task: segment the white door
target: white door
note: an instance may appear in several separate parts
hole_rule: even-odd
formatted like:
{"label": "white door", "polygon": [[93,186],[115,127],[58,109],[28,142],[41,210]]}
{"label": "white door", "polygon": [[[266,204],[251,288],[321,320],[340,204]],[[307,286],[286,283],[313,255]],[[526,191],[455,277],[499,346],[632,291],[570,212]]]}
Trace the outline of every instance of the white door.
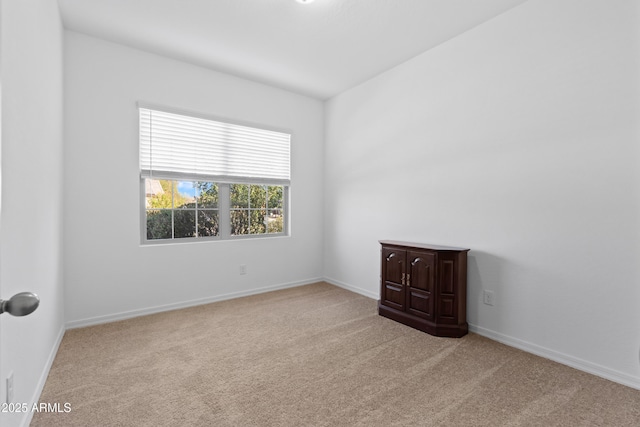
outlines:
{"label": "white door", "polygon": [[[2,63],[3,65],[2,56],[2,32],[0,27],[0,240],[2,236],[1,218],[2,214],[2,161],[1,163],[2,155],[2,108],[3,104],[2,99],[2,82],[3,70]],[[1,331],[2,333],[2,316],[0,316],[0,349],[3,348]],[[2,360],[2,351],[0,351],[0,374],[4,372]],[[4,295],[2,283],[0,279],[0,299]],[[0,25],[2,21],[2,1],[0,1]],[[2,414],[0,411],[0,425],[7,424],[2,422]],[[5,387],[4,381],[0,381],[0,386]],[[0,393],[0,397],[6,393],[6,388],[4,388],[4,393]],[[2,261],[0,258],[0,272],[2,268]]]}
{"label": "white door", "polygon": [[[2,78],[3,74],[2,61],[2,33],[1,29],[2,15],[2,3],[0,0],[0,224],[1,226],[2,206],[2,161],[1,163],[2,155],[2,104]],[[3,348],[1,331],[2,333],[2,316],[0,316],[0,349]],[[2,361],[2,351],[0,351],[0,373],[4,373]],[[2,283],[0,280],[0,298],[4,295]],[[2,414],[0,411],[0,425],[5,425],[2,421]],[[2,238],[2,229],[0,225],[0,239]],[[0,271],[2,268],[2,262],[0,258]],[[5,384],[1,384],[0,386],[5,386]],[[0,383],[4,383],[1,380]],[[4,395],[1,392],[0,395]]]}
{"label": "white door", "polygon": [[[2,15],[2,1],[0,0],[0,240],[2,236],[1,218],[2,214],[2,175],[3,177],[2,168],[2,117],[3,119],[2,108],[3,104],[2,99],[3,55],[2,57],[2,33],[1,29]],[[0,349],[3,348],[1,331],[2,333],[2,316],[0,316]],[[0,393],[0,396],[4,396],[6,392],[6,384],[2,381],[0,381],[0,387],[3,387],[3,393]],[[0,374],[4,373],[2,358],[2,351],[0,351]],[[4,294],[4,290],[0,279],[0,299]],[[0,425],[5,425],[6,423],[2,422],[2,417],[3,415],[0,411]],[[2,261],[0,258],[0,272],[2,268]],[[5,378],[0,378],[2,380]]]}

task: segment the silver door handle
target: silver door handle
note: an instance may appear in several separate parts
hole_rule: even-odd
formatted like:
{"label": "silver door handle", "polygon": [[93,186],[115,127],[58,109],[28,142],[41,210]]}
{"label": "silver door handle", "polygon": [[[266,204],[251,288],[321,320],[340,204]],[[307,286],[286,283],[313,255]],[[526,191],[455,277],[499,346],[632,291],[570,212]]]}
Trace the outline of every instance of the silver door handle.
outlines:
{"label": "silver door handle", "polygon": [[29,292],[23,292],[15,295],[8,300],[4,300],[0,299],[0,314],[6,312],[14,316],[25,316],[30,314],[38,308],[40,302],[39,298],[36,294]]}

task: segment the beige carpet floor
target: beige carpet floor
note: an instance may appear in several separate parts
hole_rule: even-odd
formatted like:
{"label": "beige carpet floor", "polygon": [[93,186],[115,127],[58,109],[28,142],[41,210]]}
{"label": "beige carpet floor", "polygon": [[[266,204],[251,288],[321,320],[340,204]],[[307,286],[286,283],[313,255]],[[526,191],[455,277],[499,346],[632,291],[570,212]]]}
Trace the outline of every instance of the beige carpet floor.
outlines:
{"label": "beige carpet floor", "polygon": [[377,315],[376,301],[324,283],[306,286],[74,330],[66,332],[39,402],[71,404],[70,413],[35,413],[31,426],[441,426],[640,426],[640,392],[500,344],[472,333],[460,339],[433,337]]}

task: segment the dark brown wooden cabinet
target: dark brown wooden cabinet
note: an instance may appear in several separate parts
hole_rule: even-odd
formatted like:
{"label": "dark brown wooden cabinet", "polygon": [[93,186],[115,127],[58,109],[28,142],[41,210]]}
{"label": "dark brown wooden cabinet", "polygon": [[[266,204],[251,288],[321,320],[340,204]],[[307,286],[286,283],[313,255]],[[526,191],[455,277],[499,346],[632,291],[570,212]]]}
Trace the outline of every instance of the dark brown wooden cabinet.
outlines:
{"label": "dark brown wooden cabinet", "polygon": [[451,337],[460,337],[468,333],[468,325],[466,319],[466,309],[467,249],[444,246],[384,240],[381,243],[381,292],[378,306],[380,315],[397,321],[436,336]]}

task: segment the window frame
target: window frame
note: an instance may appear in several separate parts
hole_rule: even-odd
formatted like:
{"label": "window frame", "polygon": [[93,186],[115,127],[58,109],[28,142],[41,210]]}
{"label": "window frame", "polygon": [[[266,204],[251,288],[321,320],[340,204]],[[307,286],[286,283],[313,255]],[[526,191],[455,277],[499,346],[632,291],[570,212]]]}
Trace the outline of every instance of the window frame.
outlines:
{"label": "window frame", "polygon": [[[286,237],[290,237],[290,223],[291,219],[290,198],[292,179],[286,180],[261,178],[208,176],[166,172],[148,175],[143,175],[140,165],[140,121],[138,118],[138,145],[139,191],[140,233],[141,246],[156,245],[242,240]],[[191,237],[160,239],[147,239],[146,179],[186,181],[212,182],[218,184],[218,236]],[[230,188],[231,184],[240,184],[274,186],[283,186],[283,231],[278,233],[270,233],[235,235],[231,235],[231,211]],[[294,139],[293,131],[260,124],[235,120],[196,112],[151,104],[138,101],[136,110],[139,116],[140,109],[147,109],[196,118],[215,121],[234,125],[250,127],[288,134],[290,138],[290,145]],[[291,174],[291,163],[289,166]]]}

